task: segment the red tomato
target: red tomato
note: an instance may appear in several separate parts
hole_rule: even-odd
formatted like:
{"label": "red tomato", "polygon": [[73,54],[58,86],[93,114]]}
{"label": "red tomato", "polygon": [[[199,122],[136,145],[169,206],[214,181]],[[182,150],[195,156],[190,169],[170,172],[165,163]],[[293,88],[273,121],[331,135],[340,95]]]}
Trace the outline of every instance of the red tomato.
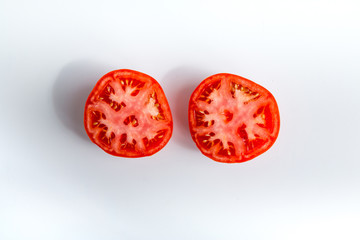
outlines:
{"label": "red tomato", "polygon": [[84,123],[87,134],[92,141],[106,152],[115,156],[128,157],[142,157],[151,155],[159,151],[167,144],[171,137],[173,128],[173,122],[170,108],[165,95],[161,87],[157,81],[148,75],[132,70],[116,70],[108,73],[99,80],[90,94],[85,105]]}
{"label": "red tomato", "polygon": [[200,83],[193,93],[190,99],[188,115],[191,136],[202,153],[208,157],[216,161],[228,163],[245,162],[263,153],[271,147],[278,136],[280,124],[280,119],[278,107],[274,97],[270,92],[263,87],[249,80],[239,76],[224,73],[214,75],[209,77]]}

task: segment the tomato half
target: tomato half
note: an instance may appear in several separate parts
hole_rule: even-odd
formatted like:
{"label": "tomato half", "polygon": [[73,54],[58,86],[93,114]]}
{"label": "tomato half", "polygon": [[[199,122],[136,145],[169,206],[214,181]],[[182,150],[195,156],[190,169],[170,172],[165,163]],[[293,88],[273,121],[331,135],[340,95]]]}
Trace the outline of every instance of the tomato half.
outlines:
{"label": "tomato half", "polygon": [[245,162],[263,153],[271,147],[275,141],[278,135],[280,126],[280,119],[278,107],[274,97],[270,92],[263,87],[249,80],[239,76],[231,74],[222,73],[211,76],[201,82],[192,94],[189,104],[188,116],[190,131],[192,137],[197,146],[204,155],[216,161],[228,163]]}
{"label": "tomato half", "polygon": [[171,137],[173,128],[173,122],[170,108],[165,95],[161,87],[157,81],[151,77],[145,74],[136,71],[123,69],[125,70],[116,70],[108,73],[99,80],[88,97],[85,107],[84,123],[87,134],[92,141],[106,152],[115,156],[128,157],[140,157],[152,155],[160,150],[167,144]]}

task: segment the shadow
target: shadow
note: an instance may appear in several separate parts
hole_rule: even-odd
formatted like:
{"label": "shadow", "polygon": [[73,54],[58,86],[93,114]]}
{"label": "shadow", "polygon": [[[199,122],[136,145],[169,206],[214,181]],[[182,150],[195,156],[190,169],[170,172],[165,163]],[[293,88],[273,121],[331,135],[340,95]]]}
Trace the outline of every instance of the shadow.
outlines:
{"label": "shadow", "polygon": [[195,68],[183,66],[174,69],[168,72],[161,80],[166,96],[168,99],[171,108],[174,124],[174,128],[173,139],[179,144],[187,148],[195,150],[197,149],[195,144],[192,139],[190,133],[188,121],[188,106],[190,97],[192,93],[201,81],[212,74],[208,71],[203,71]]}
{"label": "shadow", "polygon": [[88,96],[98,80],[106,73],[110,70],[98,63],[85,60],[83,61],[77,61],[69,63],[62,68],[53,86],[52,93],[52,98],[55,111],[59,119],[67,128],[80,137],[87,140],[88,138],[83,125],[84,117],[84,107]]}

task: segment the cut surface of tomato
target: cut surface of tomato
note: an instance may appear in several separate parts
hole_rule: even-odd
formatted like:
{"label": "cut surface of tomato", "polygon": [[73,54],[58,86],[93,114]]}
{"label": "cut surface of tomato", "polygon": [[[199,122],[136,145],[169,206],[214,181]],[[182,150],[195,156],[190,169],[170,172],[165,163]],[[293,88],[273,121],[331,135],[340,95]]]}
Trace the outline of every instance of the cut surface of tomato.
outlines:
{"label": "cut surface of tomato", "polygon": [[254,158],[268,150],[274,143],[278,135],[280,126],[280,119],[278,107],[275,99],[271,93],[263,87],[247,79],[233,74],[221,73],[209,77],[201,82],[192,94],[190,98],[188,114],[190,131],[192,138],[202,153],[215,161],[229,163],[244,162]]}
{"label": "cut surface of tomato", "polygon": [[170,108],[165,95],[161,87],[157,81],[151,77],[143,73],[126,69],[112,71],[106,74],[98,81],[87,99],[85,106],[84,121],[85,129],[92,142],[93,142],[106,152],[113,155],[123,157],[142,157],[151,155],[159,151],[167,144],[171,137],[173,128],[173,122]]}

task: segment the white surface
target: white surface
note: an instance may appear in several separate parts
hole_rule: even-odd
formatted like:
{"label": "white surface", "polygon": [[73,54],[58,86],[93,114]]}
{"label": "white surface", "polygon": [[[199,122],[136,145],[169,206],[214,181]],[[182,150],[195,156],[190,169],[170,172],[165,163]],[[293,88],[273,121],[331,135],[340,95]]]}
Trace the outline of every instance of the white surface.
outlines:
{"label": "white surface", "polygon": [[[0,111],[0,236],[0,240],[83,239],[157,239],[228,239],[359,239],[360,205],[359,111],[360,95],[360,28],[359,1],[278,1],[72,1],[68,0],[48,1],[43,0],[25,1],[0,0]],[[282,124],[277,142],[269,151],[254,160],[241,164],[229,165],[217,163],[201,155],[190,138],[187,125],[187,105],[189,96],[197,84],[206,77],[219,72],[228,72],[246,77],[268,88],[278,100]],[[109,70],[128,68],[144,72],[156,78],[163,87],[171,106],[174,119],[174,136],[163,150],[151,157],[139,159],[123,159],[108,155],[89,141],[83,130],[82,119],[84,102],[96,81]]]}

